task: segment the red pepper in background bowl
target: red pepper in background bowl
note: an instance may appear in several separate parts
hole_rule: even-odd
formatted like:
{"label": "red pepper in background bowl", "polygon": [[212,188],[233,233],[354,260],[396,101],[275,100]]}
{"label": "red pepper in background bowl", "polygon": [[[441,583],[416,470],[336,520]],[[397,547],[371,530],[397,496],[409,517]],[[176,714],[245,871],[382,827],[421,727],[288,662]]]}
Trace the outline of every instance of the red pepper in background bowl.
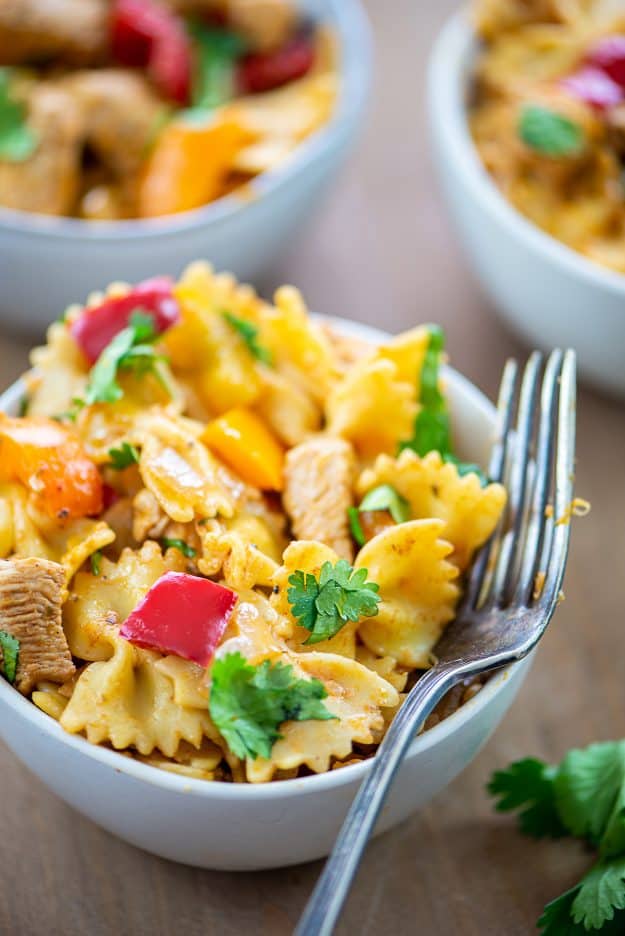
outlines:
{"label": "red pepper in background bowl", "polygon": [[587,58],[589,64],[601,70],[622,88],[625,89],[625,35],[615,34],[601,39],[592,47]]}
{"label": "red pepper in background bowl", "polygon": [[123,296],[106,298],[100,305],[85,308],[70,325],[70,332],[90,363],[95,363],[104,349],[119,332],[128,325],[133,312],[139,310],[151,314],[156,332],[161,334],[180,319],[180,307],[173,293],[171,280],[167,277],[156,277],[138,284]]}
{"label": "red pepper in background bowl", "polygon": [[304,76],[313,66],[315,58],[315,51],[311,35],[306,32],[295,37],[282,47],[274,52],[263,54],[259,53],[246,55],[238,67],[238,83],[243,93],[258,93],[274,89]]}
{"label": "red pepper in background bowl", "polygon": [[625,89],[618,84],[605,72],[598,67],[586,66],[578,71],[562,79],[560,83],[572,96],[599,110],[607,110],[625,101]]}
{"label": "red pepper in background bowl", "polygon": [[206,667],[210,664],[225,631],[237,598],[234,591],[201,577],[172,571],[164,574],[153,586],[120,628],[121,636],[140,647],[173,654]]}

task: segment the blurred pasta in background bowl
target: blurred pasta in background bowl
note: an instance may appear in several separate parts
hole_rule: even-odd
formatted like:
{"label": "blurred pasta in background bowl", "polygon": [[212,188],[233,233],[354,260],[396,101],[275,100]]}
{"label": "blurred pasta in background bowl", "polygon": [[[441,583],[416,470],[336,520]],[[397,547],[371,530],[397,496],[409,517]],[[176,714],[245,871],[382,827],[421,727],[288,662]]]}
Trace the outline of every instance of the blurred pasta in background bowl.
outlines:
{"label": "blurred pasta in background bowl", "polygon": [[512,0],[477,0],[471,5],[471,21],[462,13],[447,25],[432,55],[429,80],[430,119],[437,159],[449,203],[480,278],[505,318],[527,339],[546,348],[572,343],[576,348],[582,370],[599,385],[621,392],[625,389],[623,348],[625,344],[625,189],[622,182],[625,165],[625,12],[621,4],[596,0],[591,2],[518,4]]}
{"label": "blurred pasta in background bowl", "polygon": [[[352,326],[313,321],[297,289],[282,287],[271,305],[230,276],[195,263],[175,285],[166,276],[92,295],[86,306],[73,306],[49,329],[47,345],[33,352],[34,370],[19,384],[20,403],[9,394],[0,421],[0,483],[1,731],[20,758],[71,804],[130,841],[170,858],[211,867],[263,867],[305,860],[327,852],[350,797],[408,688],[428,668],[436,641],[454,615],[466,570],[503,515],[507,494],[480,469],[492,439],[492,410],[465,380],[443,366],[444,337],[438,326],[420,326],[393,338]],[[466,765],[511,701],[527,665],[519,663],[490,681],[463,685],[443,702],[410,752],[382,824],[386,827],[426,800]],[[271,846],[264,834],[273,821]]]}
{"label": "blurred pasta in background bowl", "polygon": [[[199,252],[246,279],[256,277],[302,225],[351,148],[364,114],[370,78],[370,43],[367,22],[357,0],[310,0],[84,0],[62,0],[51,6],[43,0],[15,0],[0,9],[0,270],[5,287],[0,303],[0,317],[20,328],[43,328],[61,306],[116,277],[146,277],[157,272],[177,273]],[[70,257],[75,269],[71,292],[62,268]]]}

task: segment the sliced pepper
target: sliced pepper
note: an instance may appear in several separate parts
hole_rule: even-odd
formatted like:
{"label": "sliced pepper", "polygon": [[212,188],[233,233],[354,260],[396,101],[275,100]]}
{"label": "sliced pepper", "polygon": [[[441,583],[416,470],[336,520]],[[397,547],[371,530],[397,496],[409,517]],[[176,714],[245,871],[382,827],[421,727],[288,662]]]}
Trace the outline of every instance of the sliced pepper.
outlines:
{"label": "sliced pepper", "polygon": [[231,120],[208,115],[203,121],[181,119],[173,121],[164,128],[160,135],[148,161],[139,189],[139,213],[141,217],[154,217],[178,213],[199,207],[213,200],[221,194],[224,180],[237,152],[249,139],[247,132],[237,123]]}
{"label": "sliced pepper", "polygon": [[236,592],[209,580],[184,573],[169,571],[159,578],[120,628],[121,636],[140,647],[173,654],[207,667],[210,663],[225,631],[237,598]]}
{"label": "sliced pepper", "polygon": [[101,304],[84,309],[70,325],[70,332],[90,363],[94,363],[116,335],[129,324],[133,312],[140,311],[151,315],[156,332],[161,334],[180,319],[180,306],[174,294],[172,281],[167,277],[156,277],[137,284],[126,295],[106,298]]}
{"label": "sliced pepper", "polygon": [[36,507],[49,516],[64,519],[100,514],[103,504],[103,484],[96,465],[86,454],[80,442],[71,429],[56,422],[42,417],[12,418],[0,413],[0,481],[18,480],[29,488],[34,496]]}
{"label": "sliced pepper", "polygon": [[281,446],[259,417],[250,411],[243,408],[236,408],[230,410],[207,425],[201,437],[204,442],[231,468],[246,482],[262,490],[282,491],[283,487],[283,475],[284,453]]}
{"label": "sliced pepper", "polygon": [[269,53],[250,54],[243,59],[239,66],[239,83],[244,93],[259,93],[274,89],[304,76],[313,66],[315,58],[315,51],[312,38],[305,33],[294,38],[277,50]]}

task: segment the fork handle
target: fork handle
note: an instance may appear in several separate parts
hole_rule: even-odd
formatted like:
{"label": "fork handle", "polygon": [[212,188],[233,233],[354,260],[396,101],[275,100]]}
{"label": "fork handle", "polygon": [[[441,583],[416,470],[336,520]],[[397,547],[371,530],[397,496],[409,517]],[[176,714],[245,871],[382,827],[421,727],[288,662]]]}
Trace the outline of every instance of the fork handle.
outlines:
{"label": "fork handle", "polygon": [[295,932],[295,936],[329,936],[333,932],[368,840],[401,762],[418,729],[444,695],[465,674],[438,665],[424,674],[410,693],[392,723],[372,762],[371,768],[362,783],[345,819],[332,852],[306,906]]}

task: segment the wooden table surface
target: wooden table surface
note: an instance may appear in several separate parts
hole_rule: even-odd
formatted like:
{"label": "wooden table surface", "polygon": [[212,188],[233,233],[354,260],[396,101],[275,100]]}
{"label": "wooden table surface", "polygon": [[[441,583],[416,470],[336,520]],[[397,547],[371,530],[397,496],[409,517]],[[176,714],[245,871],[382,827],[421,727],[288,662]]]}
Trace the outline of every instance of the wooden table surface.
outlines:
{"label": "wooden table surface", "polygon": [[[579,408],[578,493],[593,501],[592,514],[576,523],[563,603],[513,710],[473,764],[425,810],[371,844],[340,928],[340,933],[452,936],[523,936],[532,932],[543,903],[567,889],[588,861],[575,845],[561,843],[536,844],[517,835],[512,821],[495,815],[483,789],[492,769],[529,753],[556,761],[571,746],[625,735],[625,689],[621,653],[624,626],[621,594],[625,564],[625,406],[583,388]],[[377,82],[369,125],[359,151],[324,210],[272,274],[272,281],[298,283],[315,309],[399,330],[421,321],[438,321],[446,327],[454,364],[492,396],[506,355],[525,352],[503,329],[471,277],[446,218],[429,161],[423,101],[425,59],[435,33],[453,7],[452,1],[368,0],[377,38]],[[290,933],[321,865],[317,864],[264,873],[234,874],[198,871],[148,856],[106,834],[56,799],[1,747],[0,752],[0,934],[27,936],[140,934],[194,936]],[[26,365],[26,344],[4,335],[0,340],[0,377],[4,386]]]}

